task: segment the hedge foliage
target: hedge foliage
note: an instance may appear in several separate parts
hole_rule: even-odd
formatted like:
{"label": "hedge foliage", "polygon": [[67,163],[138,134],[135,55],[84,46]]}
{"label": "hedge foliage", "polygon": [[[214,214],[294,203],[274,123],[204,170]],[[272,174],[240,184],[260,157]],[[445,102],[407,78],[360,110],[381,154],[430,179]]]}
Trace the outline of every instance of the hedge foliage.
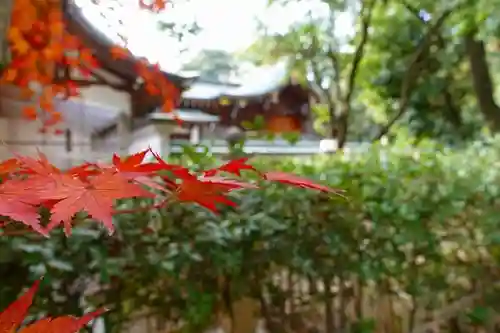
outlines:
{"label": "hedge foliage", "polygon": [[[290,323],[286,311],[298,313],[313,303],[330,308],[335,298],[337,309],[314,324],[331,329],[350,327],[353,332],[372,332],[381,319],[364,304],[370,299],[380,299],[381,295],[390,295],[396,307],[415,303],[417,309],[441,309],[451,302],[475,291],[486,290],[493,293],[500,253],[499,197],[500,189],[500,142],[488,142],[457,150],[440,148],[428,142],[415,146],[374,147],[365,152],[309,158],[256,158],[253,164],[264,169],[291,171],[346,190],[346,198],[326,196],[315,192],[276,185],[263,184],[261,189],[235,194],[239,209],[223,207],[218,217],[194,205],[172,203],[164,210],[117,216],[118,233],[110,237],[104,231],[82,221],[69,240],[57,234],[47,240],[37,236],[0,238],[0,308],[10,302],[23,287],[45,273],[45,298],[40,294],[41,308],[53,315],[71,313],[80,314],[90,306],[107,305],[113,310],[106,317],[108,326],[114,333],[137,309],[145,308],[168,320],[183,319],[189,323],[185,330],[196,332],[210,323],[221,306],[243,297],[254,299],[261,304],[261,312],[275,333]],[[461,309],[449,316],[467,323],[480,324],[489,320],[495,301]],[[423,320],[416,311],[408,310],[408,315],[396,312],[393,332],[410,332]],[[293,273],[292,280],[301,282],[294,292],[281,287],[275,276],[284,270]],[[213,157],[192,153],[185,161],[194,167],[214,163]],[[122,206],[139,207],[145,203],[138,200],[123,202]],[[293,299],[293,305],[284,305]]]}

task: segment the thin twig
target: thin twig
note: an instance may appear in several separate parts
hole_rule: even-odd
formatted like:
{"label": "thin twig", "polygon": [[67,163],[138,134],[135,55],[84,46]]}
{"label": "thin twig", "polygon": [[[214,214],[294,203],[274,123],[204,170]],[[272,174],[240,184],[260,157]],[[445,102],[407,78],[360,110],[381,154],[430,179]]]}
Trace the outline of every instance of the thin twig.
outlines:
{"label": "thin twig", "polygon": [[400,98],[398,110],[394,117],[384,126],[381,129],[375,137],[373,141],[378,141],[389,132],[392,127],[403,115],[406,111],[410,102],[411,93],[421,71],[419,64],[423,55],[430,46],[433,37],[439,30],[445,22],[448,17],[456,10],[464,4],[461,4],[456,7],[445,10],[432,26],[430,27],[417,48],[412,57],[402,83],[400,94]]}

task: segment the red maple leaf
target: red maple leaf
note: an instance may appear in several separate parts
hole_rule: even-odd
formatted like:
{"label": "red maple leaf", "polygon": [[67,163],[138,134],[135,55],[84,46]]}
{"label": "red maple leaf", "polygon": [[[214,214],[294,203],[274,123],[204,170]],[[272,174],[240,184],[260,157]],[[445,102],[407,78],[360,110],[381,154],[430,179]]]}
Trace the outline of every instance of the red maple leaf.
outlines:
{"label": "red maple leaf", "polygon": [[19,163],[22,170],[22,173],[26,174],[46,176],[54,173],[58,174],[62,171],[56,167],[51,163],[48,160],[45,154],[38,152],[38,160],[31,157],[19,155],[15,155]]}
{"label": "red maple leaf", "polygon": [[41,227],[39,219],[39,213],[36,205],[40,203],[39,198],[33,193],[24,189],[27,181],[19,180],[9,180],[0,185],[0,215],[8,217],[13,220],[21,222],[29,226],[42,235],[47,235],[47,232]]}
{"label": "red maple leaf", "polygon": [[178,185],[175,192],[178,200],[186,202],[194,202],[214,212],[217,212],[216,204],[223,204],[234,207],[237,204],[228,199],[225,195],[234,190],[246,188],[255,188],[255,185],[251,184],[218,178],[191,178],[185,179]]}
{"label": "red maple leaf", "polygon": [[232,160],[228,162],[217,168],[212,169],[204,171],[203,174],[208,177],[214,176],[220,172],[226,172],[237,175],[237,176],[241,176],[241,170],[250,170],[255,172],[259,171],[249,164],[247,164],[248,158],[241,158],[239,159]]}
{"label": "red maple leaf", "polygon": [[113,164],[117,171],[123,173],[132,174],[138,174],[151,173],[163,169],[163,167],[157,163],[143,163],[147,153],[151,151],[150,149],[147,149],[132,155],[123,158],[116,154],[113,154]]}
{"label": "red maple leaf", "polygon": [[40,284],[40,281],[36,281],[30,289],[22,295],[15,301],[8,306],[0,315],[0,333],[9,333],[13,332],[20,326],[26,315]]}
{"label": "red maple leaf", "polygon": [[0,175],[10,174],[11,173],[19,169],[19,162],[16,158],[12,158],[1,162],[0,165]]}
{"label": "red maple leaf", "polygon": [[98,175],[101,171],[99,167],[94,163],[92,163],[86,162],[82,164],[71,168],[66,170],[65,174],[80,178],[80,179],[85,181],[88,180],[88,177]]}
{"label": "red maple leaf", "polygon": [[66,236],[71,233],[71,225],[72,217],[77,213],[81,211],[85,211],[93,218],[102,222],[111,234],[114,230],[112,220],[114,200],[135,197],[147,197],[154,198],[153,194],[136,184],[133,184],[119,174],[113,173],[110,171],[104,171],[87,182],[65,175],[53,175],[52,178],[54,186],[47,190],[39,190],[37,194],[42,200],[52,200],[57,199],[61,200],[52,206],[51,213],[51,221],[47,227],[47,231],[51,230],[62,222],[64,223]]}
{"label": "red maple leaf", "polygon": [[181,165],[170,164],[166,162],[156,153],[151,150],[150,150],[152,154],[157,161],[159,165],[159,170],[168,171],[169,171],[175,176],[182,179],[188,179],[197,178],[188,170],[190,169],[180,166]]}
{"label": "red maple leaf", "polygon": [[65,316],[54,318],[45,318],[38,321],[28,326],[20,331],[19,333],[77,333],[87,324],[105,311],[104,309],[100,309],[91,313],[89,313],[80,318],[75,317],[71,316]]}
{"label": "red maple leaf", "polygon": [[[22,329],[19,333],[76,333],[87,324],[105,311],[104,309],[99,309],[80,318],[66,316],[55,318],[48,318],[40,320]],[[22,323],[26,316],[29,308],[33,301],[34,296],[38,289],[41,282],[37,280],[29,290],[22,295],[15,301],[8,306],[0,315],[0,333],[14,333]]]}
{"label": "red maple leaf", "polygon": [[313,189],[323,192],[340,194],[343,190],[333,189],[324,185],[318,184],[314,182],[309,179],[300,177],[293,174],[282,172],[274,171],[264,173],[264,179],[268,180],[282,183],[298,187]]}

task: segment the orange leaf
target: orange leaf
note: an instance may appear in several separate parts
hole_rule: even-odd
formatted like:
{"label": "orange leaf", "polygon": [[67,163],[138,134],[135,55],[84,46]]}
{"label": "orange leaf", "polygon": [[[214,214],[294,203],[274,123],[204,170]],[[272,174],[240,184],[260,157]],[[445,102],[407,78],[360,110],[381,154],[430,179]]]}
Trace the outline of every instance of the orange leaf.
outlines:
{"label": "orange leaf", "polygon": [[114,46],[110,48],[110,53],[112,57],[112,59],[116,60],[121,59],[125,59],[129,57],[130,56],[130,52],[125,48],[118,46]]}
{"label": "orange leaf", "polygon": [[147,0],[139,0],[139,6],[140,8],[152,11],[157,12],[161,11],[165,9],[168,2],[168,0],[149,0],[149,4],[146,3]]}
{"label": "orange leaf", "polygon": [[22,113],[22,114],[25,119],[32,120],[36,120],[38,116],[38,113],[36,107],[32,106],[30,106],[23,108]]}
{"label": "orange leaf", "polygon": [[29,308],[33,301],[34,296],[37,291],[39,287],[40,281],[36,281],[30,289],[7,307],[0,315],[0,333],[9,333],[14,332],[21,324],[25,318]]}
{"label": "orange leaf", "polygon": [[2,76],[2,80],[6,82],[11,82],[15,81],[18,75],[18,71],[14,68],[7,68],[4,72]]}
{"label": "orange leaf", "polygon": [[19,169],[19,163],[17,159],[13,158],[11,158],[0,163],[0,175],[7,174],[11,173]]}

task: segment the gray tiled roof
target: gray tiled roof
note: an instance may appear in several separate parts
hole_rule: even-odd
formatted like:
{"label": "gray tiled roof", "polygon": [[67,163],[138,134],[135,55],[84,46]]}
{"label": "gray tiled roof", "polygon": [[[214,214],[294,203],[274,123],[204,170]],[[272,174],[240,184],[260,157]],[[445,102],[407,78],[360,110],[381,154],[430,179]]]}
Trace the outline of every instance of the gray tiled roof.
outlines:
{"label": "gray tiled roof", "polygon": [[256,69],[241,79],[242,84],[235,86],[203,81],[199,80],[191,84],[190,88],[183,93],[183,98],[190,99],[204,100],[222,98],[236,99],[241,98],[257,98],[274,92],[280,89],[286,81],[288,77],[288,69],[287,62],[283,61],[273,65],[265,66]]}

